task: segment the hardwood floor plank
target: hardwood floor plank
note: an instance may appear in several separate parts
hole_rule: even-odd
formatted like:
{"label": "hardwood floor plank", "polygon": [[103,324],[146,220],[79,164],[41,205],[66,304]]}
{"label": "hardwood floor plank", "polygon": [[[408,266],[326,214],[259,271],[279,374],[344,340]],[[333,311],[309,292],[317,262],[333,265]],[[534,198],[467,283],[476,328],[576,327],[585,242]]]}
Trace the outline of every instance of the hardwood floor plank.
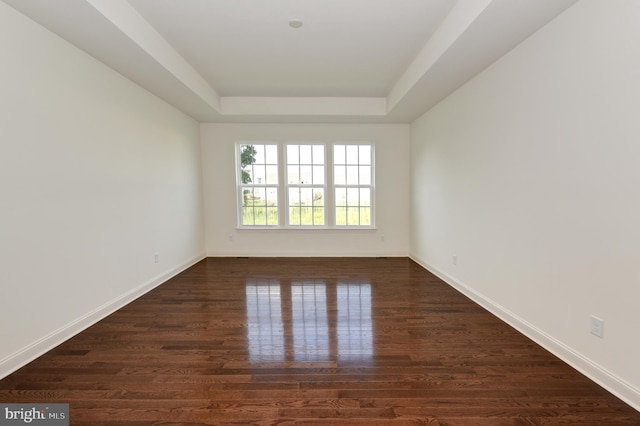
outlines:
{"label": "hardwood floor plank", "polygon": [[405,258],[210,258],[204,260],[0,381],[0,403],[70,403],[71,425],[223,424],[254,425],[509,425],[640,425],[639,413],[411,261]]}

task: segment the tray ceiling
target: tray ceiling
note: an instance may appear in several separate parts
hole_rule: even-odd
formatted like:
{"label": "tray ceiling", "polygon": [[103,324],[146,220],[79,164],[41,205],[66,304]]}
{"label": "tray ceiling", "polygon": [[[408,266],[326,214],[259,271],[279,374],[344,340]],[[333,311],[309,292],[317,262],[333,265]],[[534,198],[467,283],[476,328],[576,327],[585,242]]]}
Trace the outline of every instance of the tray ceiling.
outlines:
{"label": "tray ceiling", "polygon": [[[187,0],[3,0],[8,4],[143,87],[200,121],[208,122],[411,122],[574,3],[575,0]],[[289,23],[293,20],[302,25],[295,29]]]}

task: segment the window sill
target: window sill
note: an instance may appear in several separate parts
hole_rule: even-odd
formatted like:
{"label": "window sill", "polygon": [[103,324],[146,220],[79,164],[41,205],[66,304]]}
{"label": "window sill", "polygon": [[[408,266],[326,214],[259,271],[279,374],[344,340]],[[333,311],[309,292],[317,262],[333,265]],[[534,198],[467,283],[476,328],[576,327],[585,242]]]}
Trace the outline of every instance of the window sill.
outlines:
{"label": "window sill", "polygon": [[301,226],[297,227],[291,226],[287,227],[279,226],[239,226],[234,229],[241,231],[307,231],[311,230],[316,232],[325,231],[374,231],[378,229],[374,226],[331,226],[333,227],[326,226],[322,227],[316,226]]}

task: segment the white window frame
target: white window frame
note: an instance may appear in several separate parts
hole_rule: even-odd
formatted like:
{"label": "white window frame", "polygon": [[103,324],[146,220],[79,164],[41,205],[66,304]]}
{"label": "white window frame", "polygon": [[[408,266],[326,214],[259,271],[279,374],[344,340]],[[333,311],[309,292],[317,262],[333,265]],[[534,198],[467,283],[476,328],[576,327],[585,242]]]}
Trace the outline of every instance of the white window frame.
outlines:
{"label": "white window frame", "polygon": [[[237,218],[238,228],[255,229],[264,228],[269,229],[280,228],[282,221],[282,205],[281,174],[280,169],[282,161],[280,153],[280,146],[277,142],[263,141],[254,141],[250,142],[241,142],[236,145],[236,178],[237,188],[236,192],[237,196]],[[244,145],[276,146],[277,152],[277,161],[276,165],[278,169],[276,183],[266,183],[258,182],[242,183],[241,152]],[[269,224],[267,219],[265,224],[243,224],[244,214],[244,189],[250,189],[254,190],[256,188],[265,188],[265,192],[270,188],[275,188],[277,192],[276,202],[277,214],[278,219],[276,224]],[[274,165],[265,161],[265,165]],[[265,213],[268,218],[268,210]]]}
{"label": "white window frame", "polygon": [[[332,142],[316,141],[257,141],[244,140],[236,143],[235,150],[236,163],[237,229],[282,229],[345,230],[349,229],[358,230],[375,229],[375,146],[373,142],[339,141]],[[259,184],[243,184],[240,163],[241,145],[277,145],[278,171],[278,183],[273,185]],[[370,183],[365,185],[335,185],[335,167],[333,155],[335,145],[364,145],[370,147],[371,157],[371,170]],[[324,145],[324,185],[314,184],[289,183],[287,151],[287,145]],[[289,189],[296,187],[323,187],[324,193],[324,199],[323,203],[325,220],[324,225],[289,225],[290,215]],[[278,212],[278,224],[267,225],[263,224],[254,225],[248,224],[243,224],[243,189],[252,186],[277,188],[278,198],[277,204]],[[364,225],[337,225],[335,199],[336,187],[365,188],[370,189],[370,224]]]}
{"label": "white window frame", "polygon": [[[327,214],[327,194],[328,190],[327,179],[327,145],[322,142],[288,142],[282,144],[282,149],[285,155],[284,173],[285,199],[286,199],[285,220],[284,225],[288,228],[298,228],[312,229],[327,228],[329,224]],[[291,223],[293,202],[290,197],[291,190],[309,190],[322,189],[322,206],[324,219],[324,223],[320,224],[295,224]],[[310,167],[310,174],[307,178],[307,183],[302,180],[304,176],[299,175],[296,183],[291,180],[297,177],[290,175],[290,167],[294,167],[297,165],[300,172],[303,167]],[[310,161],[305,163],[301,158],[300,147],[310,147]],[[322,164],[314,162],[314,157],[318,154],[313,148],[318,146],[322,147]],[[294,146],[298,148],[297,159],[297,163],[290,163],[294,158],[289,158],[290,152],[289,148]],[[312,222],[314,217],[314,208],[319,207],[314,204],[315,199],[312,195]],[[322,167],[321,176],[316,167]],[[321,178],[321,183],[318,183],[318,178]],[[302,214],[302,207],[300,207],[300,214]]]}
{"label": "white window frame", "polygon": [[[375,228],[375,149],[373,144],[368,142],[336,142],[331,145],[331,149],[332,185],[331,189],[333,194],[332,206],[333,214],[333,227],[337,229],[370,229]],[[364,189],[369,191],[369,224],[338,224],[338,208],[341,207],[349,208],[346,206],[338,206],[338,202],[336,194],[337,189],[345,189],[345,191],[356,190],[359,192]],[[343,183],[337,178],[336,173],[337,166],[345,165],[345,174],[348,176],[347,167],[356,167],[370,167],[369,183],[364,183],[360,182],[360,176],[358,172],[358,182],[349,182],[347,176],[345,176],[346,181]],[[336,146],[354,147],[358,147],[358,161],[349,163],[346,159],[344,164],[337,165],[334,157]],[[370,154],[369,164],[361,162],[360,155],[360,147],[370,147]],[[359,203],[358,208],[359,210],[364,206]],[[360,223],[360,211],[358,214],[358,220]]]}

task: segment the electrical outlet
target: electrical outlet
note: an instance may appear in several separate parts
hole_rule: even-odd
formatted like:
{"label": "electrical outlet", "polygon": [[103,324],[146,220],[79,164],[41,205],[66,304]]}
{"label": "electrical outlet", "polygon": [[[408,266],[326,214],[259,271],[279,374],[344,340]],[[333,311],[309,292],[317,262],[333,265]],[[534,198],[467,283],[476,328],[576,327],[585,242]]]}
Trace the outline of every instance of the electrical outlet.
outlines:
{"label": "electrical outlet", "polygon": [[604,320],[593,315],[591,316],[590,325],[590,333],[598,337],[603,338],[604,326]]}
{"label": "electrical outlet", "polygon": [[453,255],[452,258],[452,263],[453,265],[457,265],[458,261],[457,255]]}
{"label": "electrical outlet", "polygon": [[157,253],[154,253],[154,261],[155,263],[159,263],[159,253],[155,252]]}

